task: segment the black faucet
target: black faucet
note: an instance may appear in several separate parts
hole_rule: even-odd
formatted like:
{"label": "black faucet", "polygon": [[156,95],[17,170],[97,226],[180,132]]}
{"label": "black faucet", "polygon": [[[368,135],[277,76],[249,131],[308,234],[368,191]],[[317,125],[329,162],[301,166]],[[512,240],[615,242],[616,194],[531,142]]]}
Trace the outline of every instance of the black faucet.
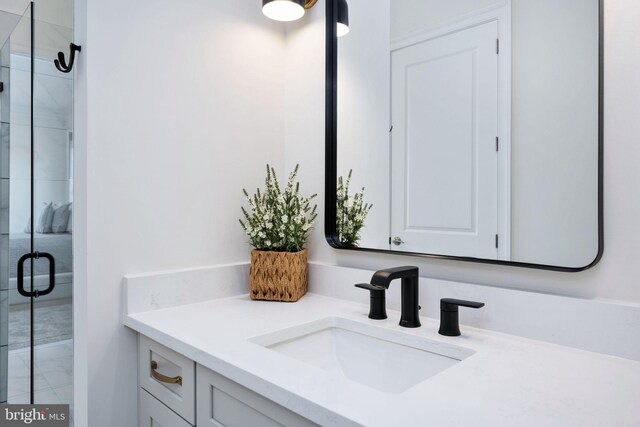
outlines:
{"label": "black faucet", "polygon": [[371,302],[369,318],[376,319],[387,319],[385,305],[385,291],[393,280],[397,279],[401,279],[401,313],[400,326],[412,328],[416,328],[421,326],[419,318],[419,293],[418,289],[419,279],[419,272],[418,267],[412,266],[405,266],[401,267],[391,268],[377,271],[372,277],[370,284],[358,284],[354,286],[369,290],[371,294]]}
{"label": "black faucet", "polygon": [[486,304],[480,302],[461,300],[457,299],[443,298],[441,301],[441,322],[439,330],[439,334],[447,336],[460,336],[461,334],[459,327],[459,313],[458,306],[467,307],[477,309],[482,307]]}

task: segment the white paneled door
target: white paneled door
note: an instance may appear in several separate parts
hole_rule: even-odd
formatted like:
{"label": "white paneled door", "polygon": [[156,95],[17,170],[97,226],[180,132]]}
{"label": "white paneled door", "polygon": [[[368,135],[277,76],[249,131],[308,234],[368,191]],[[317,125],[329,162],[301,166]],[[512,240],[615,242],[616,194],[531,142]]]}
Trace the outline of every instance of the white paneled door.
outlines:
{"label": "white paneled door", "polygon": [[498,157],[496,149],[496,140],[498,133],[498,56],[497,52],[498,24],[492,21],[407,47],[392,52],[392,218],[391,230],[392,238],[399,237],[402,243],[391,248],[406,251],[497,259],[496,239],[498,224]]}

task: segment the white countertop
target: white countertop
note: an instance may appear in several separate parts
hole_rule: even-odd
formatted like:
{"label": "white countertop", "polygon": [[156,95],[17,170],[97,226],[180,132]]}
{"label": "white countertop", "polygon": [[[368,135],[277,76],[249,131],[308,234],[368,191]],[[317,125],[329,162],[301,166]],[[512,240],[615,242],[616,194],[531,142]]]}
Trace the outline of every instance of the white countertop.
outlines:
{"label": "white countertop", "polygon": [[[640,362],[599,354],[477,329],[461,325],[462,337],[445,337],[438,334],[439,320],[422,318],[422,328],[409,329],[398,326],[400,313],[389,310],[387,320],[368,320],[368,306],[308,293],[297,303],[251,301],[247,295],[124,315],[125,325],[295,412],[321,425],[403,426],[408,425],[452,426],[617,426],[640,426]],[[328,317],[341,317],[471,349],[476,353],[447,370],[399,394],[388,394],[345,379],[328,376],[325,371],[248,341],[252,337]]]}

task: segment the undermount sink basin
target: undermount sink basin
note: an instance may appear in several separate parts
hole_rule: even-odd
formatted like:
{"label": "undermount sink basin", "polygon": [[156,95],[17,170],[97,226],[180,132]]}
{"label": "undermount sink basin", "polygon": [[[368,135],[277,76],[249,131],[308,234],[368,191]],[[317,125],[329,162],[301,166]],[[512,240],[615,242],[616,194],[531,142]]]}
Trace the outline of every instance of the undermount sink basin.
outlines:
{"label": "undermount sink basin", "polygon": [[474,352],[468,349],[446,344],[416,336],[336,317],[331,317],[252,338],[250,341],[287,356],[307,363],[362,384],[387,393],[400,393],[471,356]]}

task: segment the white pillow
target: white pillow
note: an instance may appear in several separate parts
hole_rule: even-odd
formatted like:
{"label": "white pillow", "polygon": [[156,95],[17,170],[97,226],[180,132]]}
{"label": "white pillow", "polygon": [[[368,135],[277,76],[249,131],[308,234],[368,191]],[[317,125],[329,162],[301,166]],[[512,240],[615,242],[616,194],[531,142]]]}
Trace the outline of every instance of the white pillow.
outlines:
{"label": "white pillow", "polygon": [[[53,219],[54,207],[52,202],[44,202],[44,207],[39,216],[38,220],[35,224],[35,233],[51,233],[51,227]],[[30,217],[24,231],[27,233],[31,233],[31,217]]]}
{"label": "white pillow", "polygon": [[69,218],[67,230],[66,229],[67,233],[72,233],[73,225],[73,206],[71,202],[69,209]]}
{"label": "white pillow", "polygon": [[52,232],[51,228],[53,217],[55,207],[52,202],[46,205],[41,214],[35,231],[38,233],[42,233],[44,234]]}
{"label": "white pillow", "polygon": [[59,206],[54,208],[52,220],[51,231],[53,233],[65,233],[67,230],[70,216],[71,212],[71,203],[66,203]]}

